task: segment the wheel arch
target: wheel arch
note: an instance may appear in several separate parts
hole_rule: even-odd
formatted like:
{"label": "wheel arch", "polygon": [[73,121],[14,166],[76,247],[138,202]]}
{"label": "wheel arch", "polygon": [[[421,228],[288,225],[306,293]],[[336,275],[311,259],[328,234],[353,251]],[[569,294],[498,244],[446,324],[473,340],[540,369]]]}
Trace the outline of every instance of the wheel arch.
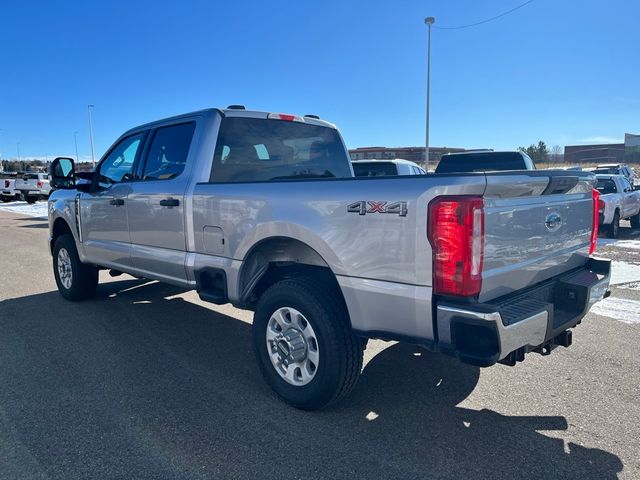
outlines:
{"label": "wheel arch", "polygon": [[343,303],[344,298],[336,277],[329,264],[316,250],[301,240],[284,236],[275,236],[263,239],[254,245],[247,253],[238,274],[238,281],[239,306],[252,309],[262,293],[270,286],[282,279],[300,276],[309,276],[324,282],[335,289]]}
{"label": "wheel arch", "polygon": [[73,232],[67,221],[63,217],[59,217],[55,219],[53,224],[50,245],[50,251],[53,255],[53,249],[56,241],[61,235],[69,233],[73,236]]}

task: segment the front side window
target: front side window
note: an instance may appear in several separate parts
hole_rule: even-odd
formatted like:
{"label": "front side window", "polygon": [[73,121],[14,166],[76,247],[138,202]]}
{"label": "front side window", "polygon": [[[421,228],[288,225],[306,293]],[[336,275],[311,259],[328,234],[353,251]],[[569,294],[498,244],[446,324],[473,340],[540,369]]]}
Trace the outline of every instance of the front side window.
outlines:
{"label": "front side window", "polygon": [[133,169],[135,161],[143,139],[143,134],[137,134],[123,139],[110,153],[104,161],[100,164],[98,174],[98,183],[100,187],[107,188],[114,184],[133,179]]}
{"label": "front side window", "polygon": [[184,170],[195,128],[195,122],[192,122],[183,124],[170,126],[157,129],[153,137],[146,160],[142,177],[143,180],[167,180],[177,177]]}
{"label": "front side window", "polygon": [[215,151],[210,181],[217,183],[226,183],[282,180],[294,178],[344,178],[352,176],[349,166],[349,158],[337,131],[332,128],[282,120],[230,117],[222,120]]}

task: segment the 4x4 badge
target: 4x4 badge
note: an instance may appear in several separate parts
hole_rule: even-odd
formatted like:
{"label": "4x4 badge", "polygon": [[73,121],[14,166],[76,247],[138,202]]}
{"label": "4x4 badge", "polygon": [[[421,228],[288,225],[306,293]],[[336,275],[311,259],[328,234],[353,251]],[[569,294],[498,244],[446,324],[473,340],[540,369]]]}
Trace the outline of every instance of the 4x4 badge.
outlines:
{"label": "4x4 badge", "polygon": [[403,217],[407,215],[408,211],[407,206],[407,202],[404,201],[389,203],[385,201],[359,201],[348,205],[347,210],[348,213],[357,213],[360,215],[364,215],[368,213],[378,213],[395,214]]}

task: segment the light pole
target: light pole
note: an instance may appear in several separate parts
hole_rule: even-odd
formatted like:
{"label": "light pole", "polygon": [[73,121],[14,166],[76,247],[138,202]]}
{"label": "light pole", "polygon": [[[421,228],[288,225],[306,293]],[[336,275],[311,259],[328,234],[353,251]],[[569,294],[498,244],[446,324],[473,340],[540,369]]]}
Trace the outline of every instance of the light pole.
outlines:
{"label": "light pole", "polygon": [[77,143],[77,139],[78,131],[74,131],[74,138],[76,157],[76,162],[79,163],[78,148]]}
{"label": "light pole", "polygon": [[94,106],[93,104],[90,104],[86,107],[88,108],[89,128],[90,139],[91,155],[93,167],[95,168],[94,150],[93,139],[93,138],[92,115],[91,110]]}
{"label": "light pole", "polygon": [[430,104],[430,58],[431,36],[431,29],[432,25],[435,21],[435,17],[426,17],[424,21],[428,28],[427,57],[427,84],[426,107],[426,126],[425,159],[425,166],[428,173],[429,167],[429,155],[430,151],[429,146],[429,126]]}

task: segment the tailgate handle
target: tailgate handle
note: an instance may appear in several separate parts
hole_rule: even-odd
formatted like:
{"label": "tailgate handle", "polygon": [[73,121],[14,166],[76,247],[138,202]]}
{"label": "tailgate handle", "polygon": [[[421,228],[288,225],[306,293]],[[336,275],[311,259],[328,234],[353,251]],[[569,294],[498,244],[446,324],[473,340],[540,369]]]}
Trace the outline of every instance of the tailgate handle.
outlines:
{"label": "tailgate handle", "polygon": [[159,202],[161,206],[168,207],[172,207],[179,206],[180,203],[178,199],[170,198],[166,198],[168,199],[164,199]]}
{"label": "tailgate handle", "polygon": [[109,202],[110,205],[119,206],[125,205],[124,204],[124,200],[119,198],[117,199],[111,199]]}

